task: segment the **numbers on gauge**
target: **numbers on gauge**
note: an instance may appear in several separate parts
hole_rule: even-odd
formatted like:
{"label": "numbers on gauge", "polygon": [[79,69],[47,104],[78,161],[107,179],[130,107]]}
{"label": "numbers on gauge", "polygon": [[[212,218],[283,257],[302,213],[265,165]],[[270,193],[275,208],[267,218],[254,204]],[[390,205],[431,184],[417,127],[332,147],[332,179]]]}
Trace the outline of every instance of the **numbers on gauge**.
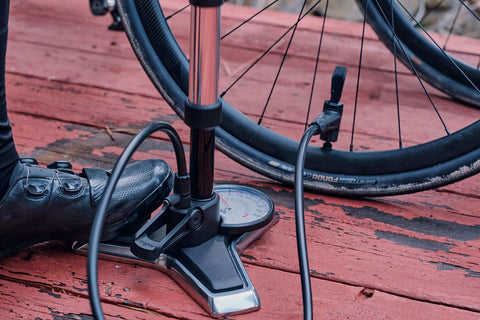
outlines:
{"label": "numbers on gauge", "polygon": [[213,188],[220,198],[219,203],[222,220],[221,228],[225,231],[230,232],[242,232],[254,230],[267,224],[272,219],[274,210],[273,202],[263,193],[255,189],[248,187],[236,185],[223,185]]}

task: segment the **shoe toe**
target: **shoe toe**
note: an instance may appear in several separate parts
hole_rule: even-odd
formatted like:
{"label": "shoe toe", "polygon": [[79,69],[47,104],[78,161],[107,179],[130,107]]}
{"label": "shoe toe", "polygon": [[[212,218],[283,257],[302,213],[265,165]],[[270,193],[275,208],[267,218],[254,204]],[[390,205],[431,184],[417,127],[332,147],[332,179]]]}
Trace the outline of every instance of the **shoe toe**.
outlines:
{"label": "shoe toe", "polygon": [[[152,211],[159,207],[164,198],[169,194],[173,187],[173,173],[168,164],[161,160],[157,159],[150,159],[135,163],[126,167],[116,186],[108,211],[108,220],[112,224],[116,220],[123,222],[128,218],[129,221],[133,220],[138,217],[149,217]],[[124,212],[128,212],[127,216]]]}

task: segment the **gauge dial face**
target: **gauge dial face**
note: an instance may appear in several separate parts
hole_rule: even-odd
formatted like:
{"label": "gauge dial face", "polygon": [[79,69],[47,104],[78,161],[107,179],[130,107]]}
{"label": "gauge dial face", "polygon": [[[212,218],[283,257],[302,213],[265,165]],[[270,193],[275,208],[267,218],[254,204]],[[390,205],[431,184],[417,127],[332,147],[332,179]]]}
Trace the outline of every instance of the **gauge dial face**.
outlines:
{"label": "gauge dial face", "polygon": [[249,187],[237,185],[222,185],[214,187],[214,191],[218,194],[220,206],[220,214],[222,218],[221,231],[228,233],[241,233],[255,230],[266,225],[272,220],[274,212],[274,206],[272,201],[266,195],[259,191]]}

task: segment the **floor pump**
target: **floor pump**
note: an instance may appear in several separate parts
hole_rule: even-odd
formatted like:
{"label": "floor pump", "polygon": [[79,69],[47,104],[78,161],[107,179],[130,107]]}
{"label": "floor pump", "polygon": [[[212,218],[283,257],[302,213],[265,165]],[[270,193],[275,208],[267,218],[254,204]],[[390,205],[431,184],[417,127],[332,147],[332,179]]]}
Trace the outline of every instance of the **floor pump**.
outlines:
{"label": "floor pump", "polygon": [[[188,176],[177,177],[172,195],[167,198],[161,210],[130,237],[122,237],[99,245],[99,257],[127,262],[161,270],[169,275],[214,318],[257,310],[261,307],[259,298],[238,254],[278,220],[272,201],[264,193],[249,187],[237,185],[226,185],[214,186],[215,127],[220,126],[222,115],[222,103],[218,96],[220,37],[220,10],[224,0],[190,0],[191,8],[190,67],[188,100],[185,104],[185,122],[190,126],[190,172]],[[90,244],[76,244],[73,249],[84,253]]]}

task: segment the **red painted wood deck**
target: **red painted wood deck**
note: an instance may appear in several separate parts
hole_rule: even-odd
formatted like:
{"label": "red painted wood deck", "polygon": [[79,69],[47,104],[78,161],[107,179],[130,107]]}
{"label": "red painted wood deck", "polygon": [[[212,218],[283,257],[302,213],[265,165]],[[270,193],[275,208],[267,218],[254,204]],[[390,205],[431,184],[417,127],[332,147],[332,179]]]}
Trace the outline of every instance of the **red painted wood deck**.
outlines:
{"label": "red painted wood deck", "polygon": [[[476,176],[450,186],[410,195],[361,200],[346,199],[306,193],[306,217],[316,319],[480,319],[480,177]],[[188,129],[159,96],[141,69],[123,33],[106,31],[110,17],[94,18],[89,12],[88,1],[23,0],[11,2],[10,37],[7,60],[7,99],[17,145],[22,155],[32,155],[44,164],[60,159],[72,160],[76,170],[85,166],[110,168],[123,148],[137,130],[152,120],[165,120],[180,130],[184,143],[188,143]],[[70,244],[51,242],[30,248],[0,261],[0,319],[92,319],[87,294],[86,258],[71,253]],[[261,310],[253,313],[229,317],[229,319],[300,319],[302,309],[296,250],[292,190],[249,171],[217,152],[215,178],[217,182],[236,182],[256,186],[271,196],[281,217],[280,222],[243,253],[242,258],[261,299]],[[100,261],[100,288],[107,319],[207,319],[208,315],[169,277],[155,270],[114,262]],[[339,51],[338,46],[347,44],[357,38],[361,29],[359,25],[345,22],[331,22],[332,32],[328,35],[335,45],[324,48],[332,59],[323,63],[321,71],[328,74],[334,65],[354,60],[357,53],[348,47]],[[379,115],[383,112],[382,106],[389,102],[385,91],[394,90],[381,79],[388,68],[382,54],[365,58],[369,66],[364,91]],[[231,44],[230,50],[241,54],[222,54],[222,78],[226,78],[242,66],[239,57],[262,41],[258,32]],[[173,165],[173,153],[166,140],[156,139],[135,155],[136,159],[161,157]],[[412,129],[429,119],[418,102],[419,96],[413,93],[407,99],[420,110],[411,122]],[[265,18],[258,26],[271,31],[284,22],[285,14],[279,13]],[[373,52],[385,50],[370,31],[367,49]],[[479,111],[466,108],[460,111],[464,122],[479,118]],[[230,10],[226,6],[224,24],[232,23],[244,10]],[[456,45],[476,50],[472,44],[460,40]],[[290,119],[286,111],[270,118]],[[257,84],[253,80],[244,84],[253,91]],[[278,122],[287,133],[288,121]],[[353,81],[346,84],[346,91],[353,90]],[[311,18],[311,28],[319,23]],[[408,86],[408,79],[401,79],[403,85]],[[299,53],[308,51],[298,47]]]}

